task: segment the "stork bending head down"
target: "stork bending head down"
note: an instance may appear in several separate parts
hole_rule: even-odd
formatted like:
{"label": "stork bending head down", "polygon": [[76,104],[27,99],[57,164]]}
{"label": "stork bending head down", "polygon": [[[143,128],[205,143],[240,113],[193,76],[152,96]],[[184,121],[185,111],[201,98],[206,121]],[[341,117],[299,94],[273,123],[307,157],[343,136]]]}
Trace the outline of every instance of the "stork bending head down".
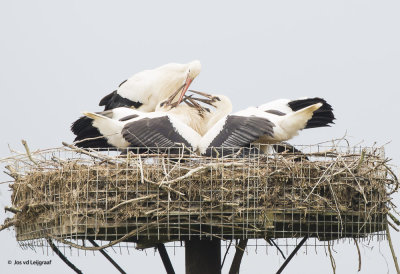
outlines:
{"label": "stork bending head down", "polygon": [[183,86],[183,92],[179,98],[180,101],[194,79],[201,72],[201,63],[197,60],[196,60],[186,64],[170,63],[154,69],[140,72],[134,75],[127,80],[121,83],[118,89],[109,94],[102,99],[99,104],[100,106],[104,106],[105,110],[121,107],[132,107],[141,111],[146,112],[154,111],[158,103],[164,100],[181,87]]}

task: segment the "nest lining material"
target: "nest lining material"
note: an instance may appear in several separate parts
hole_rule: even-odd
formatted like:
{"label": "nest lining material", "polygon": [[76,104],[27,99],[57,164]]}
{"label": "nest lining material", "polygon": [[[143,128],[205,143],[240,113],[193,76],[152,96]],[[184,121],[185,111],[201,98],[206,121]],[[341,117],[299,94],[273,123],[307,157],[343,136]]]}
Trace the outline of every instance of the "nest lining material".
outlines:
{"label": "nest lining material", "polygon": [[[15,164],[7,167],[15,181],[12,185],[12,206],[16,213],[10,222],[16,229],[18,241],[42,238],[53,238],[60,241],[80,239],[99,239],[111,241],[133,241],[148,247],[159,242],[183,240],[193,236],[212,236],[224,239],[241,238],[276,238],[308,236],[326,240],[348,237],[357,238],[386,230],[390,196],[398,187],[397,178],[388,166],[381,149],[364,149],[340,152],[336,146],[321,152],[305,153],[300,157],[295,153],[271,154],[267,155],[257,154],[241,158],[209,158],[197,156],[162,154],[145,154],[121,156],[112,156],[102,152],[86,151],[71,147],[45,151],[26,156],[13,158]],[[64,153],[68,153],[70,157],[59,157]]]}

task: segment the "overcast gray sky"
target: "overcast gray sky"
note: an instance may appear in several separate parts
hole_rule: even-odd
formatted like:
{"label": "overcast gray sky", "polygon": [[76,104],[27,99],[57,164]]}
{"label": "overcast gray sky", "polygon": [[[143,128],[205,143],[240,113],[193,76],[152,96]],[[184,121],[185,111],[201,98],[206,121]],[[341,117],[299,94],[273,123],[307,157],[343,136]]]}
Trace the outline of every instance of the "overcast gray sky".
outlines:
{"label": "overcast gray sky", "polygon": [[[27,139],[32,149],[60,146],[61,141],[71,141],[73,137],[69,130],[70,124],[85,110],[99,111],[98,101],[112,90],[122,81],[137,72],[171,62],[185,63],[198,58],[202,63],[202,71],[192,85],[194,89],[227,95],[232,99],[235,110],[281,98],[295,98],[307,96],[323,97],[334,106],[337,121],[334,127],[303,131],[292,143],[311,144],[343,136],[346,131],[352,144],[365,140],[364,145],[391,143],[386,147],[388,155],[397,166],[400,162],[400,133],[398,127],[400,94],[400,1],[345,0],[327,1],[137,1],[43,1],[4,1],[0,1],[0,91],[2,96],[1,113],[0,158],[9,155],[8,144],[21,151],[20,139]],[[49,256],[53,261],[51,266],[9,266],[7,260],[45,260],[49,258],[40,252],[24,251],[19,248],[12,230],[0,232],[0,268],[2,273],[71,273],[70,269],[55,256]],[[362,262],[362,273],[396,273],[387,242],[370,242],[371,249],[361,246]],[[159,255],[150,250],[146,253],[137,251],[113,256],[128,273],[163,273],[163,267]],[[330,261],[321,248],[317,254],[309,247],[306,254],[303,248],[288,267],[286,273],[331,273]],[[274,273],[283,261],[271,248],[268,257],[260,247],[257,252],[252,248],[243,260],[242,273]],[[117,273],[100,255],[78,254],[74,251],[69,259],[86,273]],[[338,273],[357,273],[358,260],[356,248],[352,243],[337,244],[335,255]],[[184,250],[179,247],[171,258],[177,273],[184,271]],[[10,193],[6,184],[0,184],[0,208],[10,204]],[[400,256],[400,235],[392,230],[396,252]],[[0,223],[9,215],[0,210]],[[9,180],[8,176],[1,174],[0,181]],[[399,195],[395,194],[395,201],[399,204]],[[229,266],[232,252],[227,260]]]}

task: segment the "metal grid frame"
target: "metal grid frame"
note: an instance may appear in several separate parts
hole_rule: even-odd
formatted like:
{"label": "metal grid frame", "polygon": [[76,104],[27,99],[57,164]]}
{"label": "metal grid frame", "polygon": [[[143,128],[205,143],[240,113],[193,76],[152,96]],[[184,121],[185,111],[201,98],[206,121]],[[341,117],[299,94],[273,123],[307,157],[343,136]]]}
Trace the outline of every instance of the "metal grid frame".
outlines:
{"label": "metal grid frame", "polygon": [[[153,223],[154,225],[132,235],[126,242],[135,242],[134,247],[147,247],[158,241],[163,242],[184,240],[193,237],[208,238],[212,236],[227,240],[231,239],[296,238],[307,236],[325,240],[333,240],[347,237],[359,239],[385,239],[387,205],[382,193],[367,193],[368,199],[367,203],[359,203],[355,211],[345,213],[338,208],[315,210],[304,208],[285,207],[265,209],[257,208],[261,196],[276,191],[276,187],[261,183],[260,165],[274,166],[282,163],[282,155],[268,151],[264,155],[257,146],[251,153],[246,153],[235,159],[221,155],[206,158],[197,156],[183,157],[185,148],[153,148],[149,150],[151,155],[132,155],[118,159],[114,164],[107,163],[107,158],[113,158],[120,153],[113,151],[91,152],[105,156],[97,158],[74,151],[62,149],[45,151],[35,155],[36,159],[45,163],[55,162],[41,170],[45,202],[53,205],[48,211],[54,210],[51,221],[38,218],[38,222],[23,223],[16,227],[16,237],[22,247],[44,247],[42,238],[53,236],[57,239],[66,239],[75,243],[87,239],[114,241],[138,228]],[[167,175],[174,171],[181,177],[188,172],[191,165],[195,167],[212,163],[227,164],[223,170],[210,169],[207,175],[200,176],[199,185],[191,185],[185,180],[177,181],[176,190],[186,187],[188,200],[178,200],[179,206],[190,210],[172,212],[167,209],[168,215],[159,215],[151,206],[159,208],[162,204],[168,208],[174,201],[160,199],[163,189],[154,187],[142,180],[148,175],[170,180]],[[381,160],[385,158],[383,148],[316,145],[314,146],[295,146],[309,156],[309,160],[300,157],[300,165],[316,161],[326,162],[328,171],[332,157],[327,155],[333,151],[346,163],[353,163],[367,154]],[[112,200],[118,196],[126,201],[151,195],[152,199],[146,199],[145,204],[154,211],[140,216],[132,216],[115,224],[108,223],[110,216],[119,214],[110,211],[117,203]],[[316,190],[324,179],[324,172],[320,178],[312,178],[309,173],[299,177],[297,173],[289,173],[282,176],[283,185],[280,190],[284,197],[297,197],[310,198],[310,193],[305,193],[300,185],[295,184],[296,180],[314,181]],[[65,187],[58,185],[52,185],[45,173],[59,167],[58,163],[71,163],[75,161],[87,166],[87,178],[82,177],[82,170],[65,169],[60,174],[70,174],[69,178],[80,177],[86,189],[77,188],[77,184],[73,180],[65,181]],[[235,181],[240,182],[241,201],[228,200],[226,185]],[[14,167],[20,174],[32,174],[36,168],[25,159],[14,162]],[[387,188],[385,181],[388,175],[382,167],[378,166],[372,170],[374,179],[381,182],[385,195]],[[122,171],[122,176],[104,177],[104,170],[100,172],[92,168],[93,163],[101,163],[108,174],[117,174]],[[243,209],[238,220],[234,206],[227,213],[225,205],[240,203]],[[73,207],[65,207],[66,199],[74,196],[78,197]],[[246,163],[241,166],[241,178],[232,178],[231,174],[237,174],[239,168],[232,163]],[[24,199],[35,202],[34,193],[24,193]],[[207,177],[208,187],[203,189],[202,176]],[[136,169],[136,178],[127,177],[132,169]],[[266,245],[265,241],[256,240],[254,246]],[[288,241],[283,239],[277,244],[289,246]],[[130,166],[122,165],[126,161],[136,162]],[[127,205],[119,205],[128,211],[133,209]],[[193,199],[192,193],[201,193]],[[377,165],[372,161],[365,166]],[[372,203],[377,206],[367,207],[368,203]],[[13,202],[18,205],[16,194]],[[86,212],[86,216],[82,216],[82,210]],[[119,216],[111,216],[114,221]],[[232,218],[221,218],[224,215]],[[231,151],[238,153],[236,148]],[[354,177],[347,179],[354,181]],[[312,246],[318,246],[316,242]]]}

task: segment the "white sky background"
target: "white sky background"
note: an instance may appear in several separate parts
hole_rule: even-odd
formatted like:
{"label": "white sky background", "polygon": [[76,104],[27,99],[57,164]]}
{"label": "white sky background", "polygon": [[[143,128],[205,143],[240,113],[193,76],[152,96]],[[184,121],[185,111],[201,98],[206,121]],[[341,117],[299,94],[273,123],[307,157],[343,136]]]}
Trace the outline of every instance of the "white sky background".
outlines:
{"label": "white sky background", "polygon": [[[307,96],[321,96],[333,105],[337,121],[334,127],[303,131],[292,143],[311,144],[343,136],[346,131],[352,144],[365,140],[364,145],[381,144],[392,141],[387,147],[387,154],[396,165],[400,165],[400,134],[398,129],[400,76],[400,1],[249,1],[237,3],[232,1],[113,1],[70,1],[0,1],[0,68],[1,116],[0,158],[9,156],[8,145],[23,151],[20,140],[26,138],[32,150],[58,146],[64,141],[72,142],[73,136],[69,130],[70,124],[85,110],[97,111],[102,109],[96,105],[102,97],[115,89],[120,82],[139,71],[171,62],[185,63],[198,58],[202,63],[202,71],[192,85],[193,89],[227,95],[232,99],[235,110],[281,98],[295,98]],[[70,269],[55,256],[45,257],[42,252],[24,251],[19,248],[12,230],[0,232],[0,273],[71,273]],[[387,242],[372,242],[372,250],[361,246],[362,262],[362,273],[396,273]],[[164,271],[159,255],[150,250],[146,253],[137,251],[113,256],[128,273],[160,273]],[[285,273],[331,273],[330,261],[321,248],[317,254],[309,247],[307,255],[301,250],[288,266]],[[243,259],[241,273],[274,273],[283,261],[271,248],[268,257],[261,247],[256,254],[253,248]],[[71,261],[86,273],[118,273],[101,255],[78,255],[74,250]],[[334,246],[338,273],[357,273],[358,259],[355,245],[346,243]],[[7,266],[9,260],[53,260],[52,266]],[[7,216],[1,208],[11,203],[7,184],[0,184],[0,222]],[[184,248],[177,248],[175,257],[168,249],[177,274],[184,272]],[[396,252],[400,256],[400,234],[392,231]],[[5,174],[0,174],[0,181],[10,180]],[[230,265],[233,251],[225,264]],[[399,204],[399,194],[394,199]]]}

